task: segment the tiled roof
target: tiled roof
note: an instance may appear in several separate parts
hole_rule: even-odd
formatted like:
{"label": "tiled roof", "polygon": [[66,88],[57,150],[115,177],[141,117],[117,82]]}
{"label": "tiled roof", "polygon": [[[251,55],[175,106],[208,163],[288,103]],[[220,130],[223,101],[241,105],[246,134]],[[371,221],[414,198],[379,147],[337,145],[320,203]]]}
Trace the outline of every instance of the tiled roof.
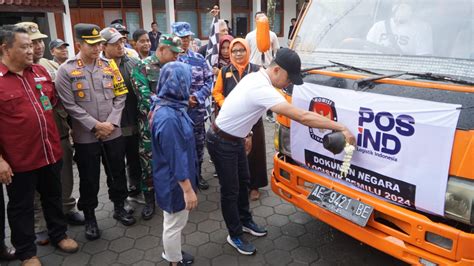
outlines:
{"label": "tiled roof", "polygon": [[0,0],[0,11],[21,12],[64,12],[64,5],[62,0]]}

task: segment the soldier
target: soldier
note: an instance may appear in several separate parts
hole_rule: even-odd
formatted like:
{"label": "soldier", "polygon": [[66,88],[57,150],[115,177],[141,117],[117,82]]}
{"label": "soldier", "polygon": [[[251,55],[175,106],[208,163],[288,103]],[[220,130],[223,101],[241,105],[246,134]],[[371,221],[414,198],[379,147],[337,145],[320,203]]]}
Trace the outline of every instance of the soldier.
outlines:
{"label": "soldier", "polygon": [[146,220],[151,219],[155,210],[155,203],[152,168],[152,153],[148,115],[151,103],[151,95],[155,92],[161,68],[164,64],[176,60],[179,53],[184,52],[181,48],[181,41],[179,37],[174,37],[168,34],[163,34],[160,38],[160,43],[158,48],[154,54],[140,61],[137,66],[132,72],[132,86],[138,101],[138,108],[139,144],[140,161],[142,169],[142,177],[141,188],[144,194],[145,202],[145,206],[142,211],[142,217]]}
{"label": "soldier", "polygon": [[198,177],[199,175],[198,186],[200,189],[205,190],[209,188],[207,181],[202,178],[201,171],[201,167],[203,160],[205,140],[205,118],[206,114],[205,101],[210,96],[213,83],[213,79],[214,75],[212,69],[202,55],[193,52],[190,46],[191,40],[191,36],[195,34],[190,29],[190,24],[186,22],[177,22],[172,25],[173,33],[182,39],[182,48],[185,52],[178,57],[178,61],[189,64],[192,68],[192,83],[190,91],[189,105],[188,113],[194,123],[194,131],[196,142],[196,147],[198,158]]}
{"label": "soldier", "polygon": [[128,176],[129,191],[128,193],[129,197],[128,200],[132,200],[138,203],[143,203],[143,200],[139,199],[140,193],[139,187],[141,175],[141,170],[138,151],[138,132],[137,117],[138,113],[137,108],[137,99],[132,89],[130,78],[132,70],[138,62],[137,58],[128,56],[125,52],[124,43],[125,45],[126,38],[114,28],[108,27],[99,32],[106,42],[103,46],[102,58],[103,58],[109,61],[113,59],[118,68],[129,91],[126,98],[125,107],[122,113],[121,126],[122,134],[125,140],[126,151],[125,149],[126,164]]}
{"label": "soldier", "polygon": [[124,106],[127,92],[118,68],[113,68],[114,64],[110,63],[105,59],[99,58],[101,43],[105,41],[99,34],[100,29],[97,25],[80,23],[74,26],[77,41],[76,45],[80,52],[73,58],[67,61],[59,68],[56,79],[57,90],[65,108],[72,119],[73,138],[76,152],[75,158],[78,168],[80,180],[78,208],[84,212],[85,220],[85,235],[87,239],[92,240],[99,238],[100,234],[95,215],[95,209],[98,205],[97,196],[100,184],[100,164],[101,158],[106,172],[109,197],[114,204],[114,212],[113,217],[126,226],[134,224],[136,219],[124,210],[124,202],[127,197],[127,188],[124,163],[125,145],[120,128],[121,116]]}

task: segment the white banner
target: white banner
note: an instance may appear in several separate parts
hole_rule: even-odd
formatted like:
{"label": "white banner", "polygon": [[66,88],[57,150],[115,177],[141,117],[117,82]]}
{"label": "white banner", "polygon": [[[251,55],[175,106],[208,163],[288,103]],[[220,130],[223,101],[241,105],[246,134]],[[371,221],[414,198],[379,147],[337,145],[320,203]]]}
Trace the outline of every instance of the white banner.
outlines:
{"label": "white banner", "polygon": [[292,101],[295,106],[321,114],[346,125],[357,138],[357,148],[352,157],[352,164],[347,177],[340,176],[340,168],[344,153],[335,156],[323,147],[322,138],[331,131],[325,130],[313,129],[293,121],[291,123],[291,145],[292,157],[320,174],[356,188],[362,191],[399,204],[417,208],[440,215],[444,214],[445,195],[453,141],[461,105],[456,105],[355,91],[305,83],[304,85],[294,87]]}

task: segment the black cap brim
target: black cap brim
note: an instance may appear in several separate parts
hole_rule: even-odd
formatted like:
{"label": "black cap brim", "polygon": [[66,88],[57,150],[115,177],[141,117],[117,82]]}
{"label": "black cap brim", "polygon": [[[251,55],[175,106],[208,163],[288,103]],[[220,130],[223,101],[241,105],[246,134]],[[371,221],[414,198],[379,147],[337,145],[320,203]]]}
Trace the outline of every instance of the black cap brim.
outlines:
{"label": "black cap brim", "polygon": [[303,80],[300,73],[294,73],[292,74],[288,74],[288,76],[291,81],[294,85],[301,85],[303,84]]}

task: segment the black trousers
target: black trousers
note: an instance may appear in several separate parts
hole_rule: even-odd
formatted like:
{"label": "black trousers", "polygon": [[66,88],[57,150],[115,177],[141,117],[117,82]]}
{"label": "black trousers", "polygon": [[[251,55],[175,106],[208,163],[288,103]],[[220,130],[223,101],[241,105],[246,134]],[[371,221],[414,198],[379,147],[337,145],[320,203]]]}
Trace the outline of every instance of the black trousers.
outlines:
{"label": "black trousers", "polygon": [[0,184],[0,248],[5,246],[5,204],[4,199],[3,184]]}
{"label": "black trousers", "polygon": [[126,145],[125,152],[126,162],[128,177],[128,183],[130,187],[133,186],[140,189],[140,185],[142,173],[141,168],[139,154],[139,137],[138,133],[133,135],[124,137],[125,141],[125,147]]}
{"label": "black trousers", "polygon": [[248,191],[250,176],[246,153],[245,154],[244,140],[234,142],[223,139],[215,134],[212,129],[209,129],[206,136],[207,144],[207,148],[211,158],[214,163],[219,180],[221,197],[221,210],[230,236],[235,237],[243,234],[242,227],[242,223],[248,222],[252,220],[252,216],[249,209],[249,200]]}
{"label": "black trousers", "polygon": [[92,210],[96,208],[98,204],[98,200],[97,196],[100,188],[100,168],[101,160],[106,172],[109,198],[113,203],[123,203],[127,196],[127,183],[125,173],[125,164],[124,160],[125,152],[125,144],[123,136],[112,140],[100,143],[100,142],[85,144],[75,144],[75,154],[74,158],[77,164],[80,180],[79,193],[80,191],[80,197],[78,201],[78,210]]}
{"label": "black trousers", "polygon": [[24,260],[36,255],[36,251],[34,225],[34,213],[33,209],[34,203],[35,190],[39,192],[43,211],[47,226],[49,236],[52,243],[56,244],[66,237],[67,226],[66,219],[63,213],[62,206],[62,192],[60,174],[62,165],[62,161],[57,162],[32,171],[18,173],[14,173],[11,184],[7,186],[9,200],[7,209],[9,222],[11,230],[11,241],[16,250],[17,259]]}

